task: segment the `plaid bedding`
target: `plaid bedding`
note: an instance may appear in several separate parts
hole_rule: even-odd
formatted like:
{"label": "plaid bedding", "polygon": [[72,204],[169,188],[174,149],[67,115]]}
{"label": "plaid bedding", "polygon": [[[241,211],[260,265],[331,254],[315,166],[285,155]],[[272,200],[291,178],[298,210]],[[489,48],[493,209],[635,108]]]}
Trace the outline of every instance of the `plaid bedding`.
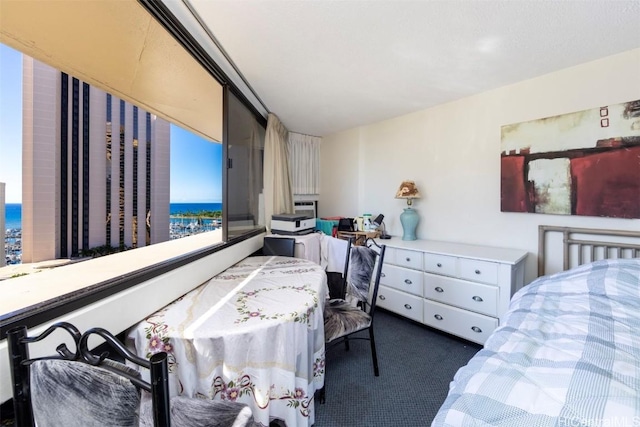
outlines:
{"label": "plaid bedding", "polygon": [[431,426],[601,426],[640,427],[640,258],[623,260],[605,260],[587,264],[565,272],[539,278],[515,294],[508,311],[501,320],[501,325],[487,341],[484,348],[456,373],[447,397]]}

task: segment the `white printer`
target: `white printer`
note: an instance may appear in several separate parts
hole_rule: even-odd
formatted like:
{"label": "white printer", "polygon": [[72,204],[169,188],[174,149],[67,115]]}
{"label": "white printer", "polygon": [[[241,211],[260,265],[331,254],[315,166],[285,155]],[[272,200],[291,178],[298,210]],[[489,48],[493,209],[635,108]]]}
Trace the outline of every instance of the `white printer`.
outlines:
{"label": "white printer", "polygon": [[302,235],[311,233],[315,231],[316,219],[303,214],[278,214],[276,215],[272,215],[271,226],[271,232],[275,234],[290,235]]}

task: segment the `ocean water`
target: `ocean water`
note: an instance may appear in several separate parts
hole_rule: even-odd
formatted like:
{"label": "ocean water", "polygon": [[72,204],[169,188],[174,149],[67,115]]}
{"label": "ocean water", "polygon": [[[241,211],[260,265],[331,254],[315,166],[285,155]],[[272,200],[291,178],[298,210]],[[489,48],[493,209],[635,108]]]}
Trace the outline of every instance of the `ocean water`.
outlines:
{"label": "ocean water", "polygon": [[[222,203],[170,203],[170,213],[171,215],[184,212],[216,211],[222,210]],[[5,228],[10,229],[21,229],[21,204],[11,203],[7,203],[5,206]]]}
{"label": "ocean water", "polygon": [[203,211],[222,211],[222,203],[170,203],[170,215],[187,212],[197,213]]}
{"label": "ocean water", "polygon": [[21,229],[21,204],[11,203],[7,203],[5,206],[5,229]]}

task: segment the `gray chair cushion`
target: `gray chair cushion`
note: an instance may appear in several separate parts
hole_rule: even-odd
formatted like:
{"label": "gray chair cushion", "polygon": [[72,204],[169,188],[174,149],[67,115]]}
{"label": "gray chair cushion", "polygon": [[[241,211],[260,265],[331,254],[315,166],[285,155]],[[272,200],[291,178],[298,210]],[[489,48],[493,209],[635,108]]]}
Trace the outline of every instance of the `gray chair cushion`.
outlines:
{"label": "gray chair cushion", "polygon": [[[255,425],[251,409],[247,405],[236,402],[218,401],[196,398],[190,398],[179,396],[170,399],[171,423],[171,427],[247,427]],[[140,427],[153,427],[152,407],[150,399],[145,399],[141,406],[140,415]]]}
{"label": "gray chair cushion", "polygon": [[371,325],[371,317],[359,308],[352,306],[347,302],[342,300],[333,300],[325,305],[324,314],[324,318],[325,340],[327,343],[351,333],[367,328]]}
{"label": "gray chair cushion", "polygon": [[[38,427],[70,427],[137,426],[140,395],[138,390],[128,379],[102,368],[89,365],[85,363],[63,360],[44,360],[34,362],[31,366],[31,393],[34,418]],[[112,366],[136,376],[137,372],[117,362],[104,361]]]}

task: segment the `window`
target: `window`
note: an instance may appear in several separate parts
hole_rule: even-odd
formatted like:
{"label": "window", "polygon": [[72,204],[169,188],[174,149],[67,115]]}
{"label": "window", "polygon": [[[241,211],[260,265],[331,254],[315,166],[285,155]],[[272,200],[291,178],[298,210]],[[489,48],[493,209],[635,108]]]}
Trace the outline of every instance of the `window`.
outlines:
{"label": "window", "polygon": [[[163,239],[153,231],[169,233],[169,227],[158,226],[155,221],[168,221],[170,201],[169,144],[154,144],[155,139],[170,140],[172,124],[199,136],[212,144],[223,140],[222,173],[223,229],[224,239],[238,243],[263,231],[260,209],[262,144],[266,122],[241,94],[224,104],[225,126],[237,126],[223,131],[223,85],[230,84],[212,71],[216,65],[193,44],[175,34],[185,29],[171,19],[162,25],[140,4],[162,7],[162,3],[127,0],[119,2],[3,2],[3,24],[0,28],[0,41],[28,55],[34,55],[30,69],[43,77],[47,84],[60,88],[59,96],[39,98],[39,105],[23,106],[41,112],[27,128],[41,132],[30,139],[56,149],[49,152],[32,146],[26,151],[39,154],[24,163],[38,172],[39,182],[27,184],[33,188],[43,188],[51,197],[31,211],[47,213],[47,221],[33,221],[33,234],[23,237],[23,245],[29,240],[34,248],[84,252],[87,230],[91,247],[92,237],[101,235],[113,245],[140,246]],[[101,277],[90,292],[75,292],[64,299],[38,302],[38,310],[19,306],[2,315],[0,333],[18,323],[33,326],[114,294],[206,257],[217,254],[227,244],[221,239],[208,239],[214,232],[166,243],[169,255],[135,257],[113,256],[127,264],[145,263],[140,267],[128,267],[105,278],[104,271],[91,271],[90,277]],[[253,248],[256,242],[254,238],[246,245],[238,245],[221,258],[228,260]],[[53,157],[57,167],[47,169]],[[238,165],[230,174],[226,165]],[[80,287],[87,286],[84,281],[72,282]],[[225,225],[224,220],[232,217],[234,221]],[[109,265],[108,260],[100,263],[90,265]],[[53,125],[58,131],[47,132]],[[41,227],[52,232],[40,233]],[[196,248],[190,241],[199,241]],[[100,165],[94,173],[93,164]]]}

